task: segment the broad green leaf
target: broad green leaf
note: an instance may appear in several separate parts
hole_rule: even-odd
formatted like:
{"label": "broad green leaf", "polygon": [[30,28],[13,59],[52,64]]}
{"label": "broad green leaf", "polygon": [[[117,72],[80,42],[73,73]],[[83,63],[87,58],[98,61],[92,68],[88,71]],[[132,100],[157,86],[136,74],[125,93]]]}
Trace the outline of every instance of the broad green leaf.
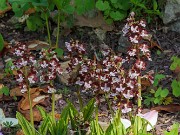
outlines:
{"label": "broad green leaf", "polygon": [[160,95],[162,91],[162,88],[160,86],[155,93],[155,97],[161,96]]}
{"label": "broad green leaf", "polygon": [[173,80],[171,85],[173,94],[175,97],[179,97],[180,95],[180,83],[178,81],[174,80]]}
{"label": "broad green leaf", "polygon": [[167,132],[166,130],[164,133],[164,135],[178,135],[178,131],[180,127],[180,124],[178,123],[174,123],[170,131]]}
{"label": "broad green leaf", "polygon": [[33,126],[29,123],[30,122],[26,120],[23,115],[18,112],[16,114],[16,119],[17,117],[18,121],[22,128],[24,134],[27,135],[36,135],[32,132],[35,130],[34,127],[31,127]]}
{"label": "broad green leaf", "polygon": [[90,131],[91,133],[89,134],[94,135],[103,135],[104,133],[103,129],[97,120],[93,120],[92,122],[91,120],[90,127]]}
{"label": "broad green leaf", "polygon": [[178,64],[174,62],[173,62],[170,67],[171,70],[175,70]]}
{"label": "broad green leaf", "polygon": [[5,86],[4,87],[0,89],[0,94],[4,94],[4,95],[8,96],[10,92],[9,93],[9,88]]}
{"label": "broad green leaf", "polygon": [[73,14],[73,13],[75,9],[74,7],[70,5],[66,5],[63,9],[64,12],[68,14]]}
{"label": "broad green leaf", "polygon": [[6,0],[1,0],[0,3],[0,10],[2,11],[7,9],[8,7],[6,3]]}
{"label": "broad green leaf", "polygon": [[159,98],[155,98],[154,102],[155,104],[159,104],[160,100]]}
{"label": "broad green leaf", "polygon": [[56,52],[58,57],[64,56],[63,55],[64,52],[63,49],[59,48],[56,48],[54,51]]}
{"label": "broad green leaf", "polygon": [[108,1],[104,1],[104,3],[102,0],[98,0],[96,3],[96,8],[97,8],[102,11],[104,11],[110,8],[109,3]]}
{"label": "broad green leaf", "polygon": [[159,81],[160,81],[160,80],[165,78],[165,75],[161,74],[156,74],[154,80],[153,86],[157,86]]}
{"label": "broad green leaf", "polygon": [[62,0],[60,3],[60,0],[52,0],[52,1],[56,6],[58,9],[59,10],[61,10],[62,5],[61,4]]}
{"label": "broad green leaf", "polygon": [[111,0],[111,3],[117,3],[118,0]]}
{"label": "broad green leaf", "polygon": [[113,22],[114,21],[110,18],[109,18],[105,20],[107,24],[112,24]]}
{"label": "broad green leaf", "polygon": [[162,96],[160,97],[165,97],[169,94],[169,90],[168,89],[164,89],[162,90],[160,95]]}
{"label": "broad green leaf", "polygon": [[153,0],[153,10],[157,10],[158,5],[156,0]]}
{"label": "broad green leaf", "polygon": [[40,134],[45,135],[47,135],[47,133],[49,126],[50,119],[48,115],[46,118],[44,118],[40,125],[38,130]]}
{"label": "broad green leaf", "polygon": [[4,40],[2,34],[0,32],[0,51],[2,51],[4,47]]}
{"label": "broad green leaf", "polygon": [[39,111],[43,119],[45,119],[48,115],[45,110],[45,109],[40,106],[37,106],[37,108]]}
{"label": "broad green leaf", "polygon": [[120,20],[125,19],[123,18],[127,15],[123,12],[115,11],[111,11],[113,12],[110,12],[110,17],[114,19],[113,20],[117,21]]}
{"label": "broad green leaf", "polygon": [[94,106],[95,100],[93,99],[91,99],[88,103],[83,109],[83,111],[82,109],[83,113],[84,121],[89,121],[92,117],[95,107]]}

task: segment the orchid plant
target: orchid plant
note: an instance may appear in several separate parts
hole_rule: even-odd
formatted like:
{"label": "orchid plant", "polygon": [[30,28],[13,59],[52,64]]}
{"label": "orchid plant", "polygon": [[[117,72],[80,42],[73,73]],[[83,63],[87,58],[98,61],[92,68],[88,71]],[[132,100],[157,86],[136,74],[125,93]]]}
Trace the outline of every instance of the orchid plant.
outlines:
{"label": "orchid plant", "polygon": [[[76,80],[70,80],[71,83],[78,85],[82,92],[86,92],[89,90],[93,92],[97,97],[102,91],[108,102],[107,102],[112,115],[114,117],[114,110],[121,110],[121,113],[130,113],[133,109],[133,105],[132,100],[137,99],[138,108],[137,112],[138,116],[142,116],[141,115],[142,108],[141,103],[142,98],[141,95],[141,86],[142,88],[141,79],[143,78],[147,79],[152,85],[153,79],[152,72],[145,72],[147,63],[145,61],[151,61],[150,46],[151,36],[146,29],[146,24],[145,20],[136,21],[134,17],[136,15],[132,12],[129,18],[127,18],[127,22],[122,31],[123,31],[124,36],[127,36],[129,41],[131,45],[127,53],[127,57],[123,58],[115,54],[113,50],[109,49],[101,50],[104,57],[100,62],[95,57],[94,60],[86,58],[86,51],[84,45],[77,41],[71,41],[65,43],[67,49],[69,53],[70,60],[69,67],[67,70],[69,73],[79,66],[79,73]],[[138,134],[138,130],[140,130],[142,123],[140,117],[138,119],[138,129],[136,134]]]}
{"label": "orchid plant", "polygon": [[39,59],[36,59],[36,56],[30,51],[25,43],[22,43],[18,42],[13,46],[12,51],[13,55],[15,56],[15,60],[13,61],[13,65],[12,69],[18,70],[17,71],[17,75],[15,76],[16,80],[17,81],[22,93],[27,93],[28,95],[29,102],[30,108],[30,116],[31,126],[34,127],[33,112],[31,94],[31,89],[29,89],[36,86],[39,84],[48,84],[47,89],[47,93],[51,93],[52,95],[52,116],[55,121],[55,116],[54,112],[55,108],[55,94],[56,90],[53,86],[53,81],[56,77],[56,74],[62,74],[62,69],[60,65],[59,61],[54,51],[50,49],[42,49],[42,50],[39,55]]}

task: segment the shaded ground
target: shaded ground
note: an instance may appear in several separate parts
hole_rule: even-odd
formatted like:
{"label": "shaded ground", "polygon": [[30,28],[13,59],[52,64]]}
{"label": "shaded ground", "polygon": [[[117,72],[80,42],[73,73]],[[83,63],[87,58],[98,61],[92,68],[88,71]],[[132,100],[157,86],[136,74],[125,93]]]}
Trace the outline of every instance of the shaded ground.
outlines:
{"label": "shaded ground", "polygon": [[[180,34],[170,31],[166,33],[163,32],[162,26],[159,26],[156,31],[153,27],[154,31],[150,31],[154,34],[154,40],[159,43],[159,44],[163,50],[162,54],[157,55],[157,48],[152,48],[152,57],[153,61],[149,64],[148,69],[153,70],[158,73],[162,73],[166,75],[166,80],[161,83],[162,87],[170,88],[170,85],[173,78],[175,76],[173,72],[169,69],[171,62],[170,60],[173,55],[177,55],[180,56]],[[14,40],[17,41],[30,41],[35,39],[45,41],[47,40],[46,32],[41,31],[39,32],[26,32],[22,29],[15,29],[15,26],[11,26],[11,25],[7,23],[9,16],[0,19],[0,32],[3,36],[5,41],[10,42]],[[92,28],[85,27],[81,28],[75,27],[69,35],[65,36],[61,35],[60,40],[59,46],[64,48],[64,41],[68,41],[72,38],[73,39],[77,39],[86,44],[89,49],[89,55],[94,54],[90,46],[87,45],[91,44],[98,48],[99,44],[103,44],[98,39]],[[159,114],[158,123],[156,127],[156,134],[162,134],[162,130],[166,130],[172,123],[176,122],[180,122],[180,114],[177,112],[173,113],[161,112]],[[114,49],[118,48],[118,43],[120,35],[119,33],[124,25],[116,23],[114,31],[108,32],[106,33],[105,44]],[[3,108],[7,117],[14,117],[17,109],[17,104],[19,99],[15,100],[5,101],[0,101],[0,108]],[[67,98],[71,100],[78,108],[78,102],[74,90],[71,90],[70,86],[68,93],[63,95],[63,99],[59,100],[57,103],[57,112],[60,112],[65,104],[65,99]],[[14,84],[13,78],[5,78],[2,80],[0,82],[7,86],[11,89],[13,86],[9,83],[13,82]],[[107,107],[105,101],[100,108],[100,112],[107,112]],[[88,95],[83,95],[84,102],[86,102],[93,97],[87,94]],[[3,69],[3,59],[1,58],[0,63],[1,73]],[[57,88],[63,89],[64,85],[56,84]],[[180,99],[175,98],[174,101],[175,103],[180,104]],[[100,120],[108,121],[108,117],[104,117]],[[8,131],[4,131],[4,135],[9,134]],[[48,111],[52,108],[47,108]],[[53,36],[52,39],[56,39]]]}

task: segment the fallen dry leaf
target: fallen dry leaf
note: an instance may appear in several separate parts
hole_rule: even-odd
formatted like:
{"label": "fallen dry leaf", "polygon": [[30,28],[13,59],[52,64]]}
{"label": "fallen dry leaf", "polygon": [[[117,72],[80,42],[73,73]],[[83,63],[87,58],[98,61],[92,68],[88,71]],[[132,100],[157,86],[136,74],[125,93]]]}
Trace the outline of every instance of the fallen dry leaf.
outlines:
{"label": "fallen dry leaf", "polygon": [[[33,107],[38,104],[42,102],[44,102],[44,100],[48,97],[50,96],[46,95],[40,95],[40,92],[36,91],[38,92],[36,92],[32,94],[31,95],[32,107]],[[27,95],[25,96],[23,96],[25,97],[21,99],[22,101],[20,105],[20,107],[22,110],[26,110],[30,109],[29,100]]]}
{"label": "fallen dry leaf", "polygon": [[[3,84],[0,84],[0,92],[1,90],[4,86]],[[3,94],[0,93],[0,99],[4,98],[3,97]]]}
{"label": "fallen dry leaf", "polygon": [[48,48],[49,46],[50,45],[46,42],[37,40],[35,40],[27,42],[27,45],[30,50],[41,50],[43,48]]}
{"label": "fallen dry leaf", "polygon": [[[10,95],[11,97],[18,96],[26,96],[26,93],[23,94],[20,89],[21,88],[17,87],[10,90]],[[30,93],[32,94],[36,92],[37,91],[47,93],[45,89],[46,88],[40,88],[36,87],[38,88],[30,88]]]}
{"label": "fallen dry leaf", "polygon": [[99,28],[99,27],[105,31],[112,31],[113,29],[113,24],[109,25],[105,22],[104,18],[101,12],[98,12],[97,16],[93,17],[94,18],[90,18],[83,16],[75,15],[75,21],[76,19],[75,24],[77,26],[83,27],[84,26],[95,28]]}
{"label": "fallen dry leaf", "polygon": [[29,9],[25,11],[25,14],[29,15],[35,13],[36,12],[35,8],[29,8]]}
{"label": "fallen dry leaf", "polygon": [[[30,121],[30,110],[22,110],[20,107],[21,102],[22,104],[22,100],[20,100],[18,104],[18,111],[22,114],[23,114],[26,119]],[[38,121],[38,122],[42,120],[42,119],[41,115],[39,111],[36,107],[35,105],[33,108],[33,111],[34,121]]]}
{"label": "fallen dry leaf", "polygon": [[151,44],[151,48],[153,48],[157,47],[159,50],[163,52],[163,50],[155,41],[151,40],[150,42]]}
{"label": "fallen dry leaf", "polygon": [[66,61],[66,62],[59,63],[61,64],[61,68],[63,69],[63,73],[60,75],[57,74],[57,75],[59,82],[60,82],[67,85],[69,84],[68,80],[72,81],[71,80],[73,81],[77,76],[77,71],[79,70],[79,66],[77,65],[75,68],[70,74],[65,72],[67,67],[69,67],[69,65],[67,65],[71,62],[70,61]]}
{"label": "fallen dry leaf", "polygon": [[151,108],[151,110],[155,110],[159,112],[162,111],[172,112],[176,113],[174,112],[179,112],[180,110],[180,105],[178,104],[171,104],[167,105],[163,105]]}
{"label": "fallen dry leaf", "polygon": [[23,131],[22,130],[18,130],[16,133],[16,135],[24,135]]}

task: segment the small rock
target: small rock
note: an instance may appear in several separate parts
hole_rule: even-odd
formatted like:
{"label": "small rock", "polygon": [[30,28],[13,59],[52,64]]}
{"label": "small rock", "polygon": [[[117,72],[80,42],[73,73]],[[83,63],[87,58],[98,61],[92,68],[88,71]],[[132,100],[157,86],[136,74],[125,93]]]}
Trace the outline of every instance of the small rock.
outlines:
{"label": "small rock", "polygon": [[19,22],[18,18],[19,20],[19,18],[14,16],[10,18],[7,22],[11,24],[15,24]]}
{"label": "small rock", "polygon": [[122,35],[121,35],[118,42],[118,48],[117,48],[119,52],[124,53],[126,53],[127,52],[129,47],[131,46],[130,42],[129,42],[127,37],[125,37]]}

